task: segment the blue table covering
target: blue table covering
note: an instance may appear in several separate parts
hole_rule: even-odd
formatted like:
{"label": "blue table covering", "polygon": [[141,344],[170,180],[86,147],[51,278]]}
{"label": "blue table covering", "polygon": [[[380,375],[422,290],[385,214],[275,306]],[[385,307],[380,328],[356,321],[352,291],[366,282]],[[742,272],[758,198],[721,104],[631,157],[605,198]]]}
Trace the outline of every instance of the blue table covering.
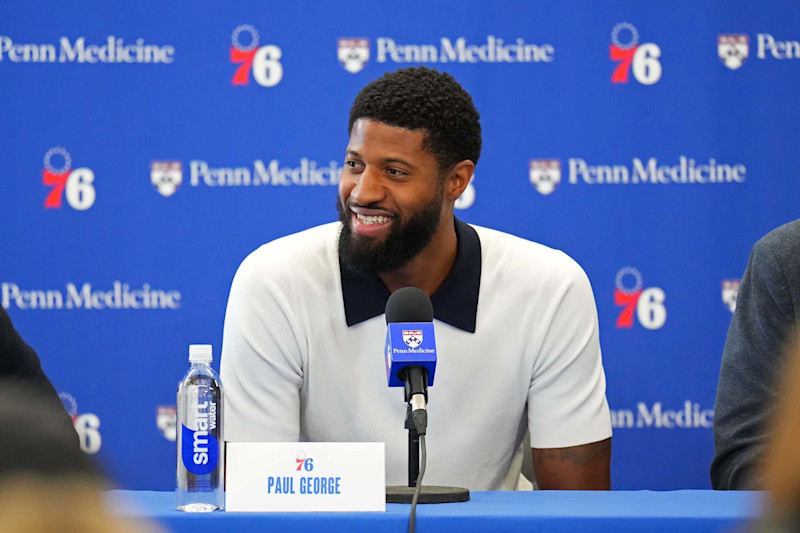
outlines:
{"label": "blue table covering", "polygon": [[[492,492],[472,492],[470,502],[418,506],[417,531],[442,533],[497,532],[555,532],[612,531],[616,533],[649,531],[694,532],[721,532],[739,529],[759,513],[764,495],[754,492],[729,492],[698,490],[683,490],[669,492],[637,491],[588,492],[580,491]],[[198,533],[227,531],[340,532],[406,531],[408,522],[409,505],[389,504],[385,513],[243,513],[218,512],[207,514],[188,514],[174,510],[174,494],[169,492],[127,491],[117,490],[108,492],[109,502],[116,511],[126,516],[148,518],[161,524],[169,531]]]}

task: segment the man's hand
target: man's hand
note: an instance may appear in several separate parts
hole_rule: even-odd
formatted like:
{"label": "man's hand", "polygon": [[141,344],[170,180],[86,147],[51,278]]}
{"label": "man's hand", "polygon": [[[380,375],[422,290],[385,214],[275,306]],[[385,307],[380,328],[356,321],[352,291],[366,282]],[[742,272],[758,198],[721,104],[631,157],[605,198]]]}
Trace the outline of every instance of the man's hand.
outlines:
{"label": "man's hand", "polygon": [[605,440],[584,445],[570,447],[542,449],[532,448],[533,467],[538,487],[545,490],[610,490],[610,474],[611,438]]}

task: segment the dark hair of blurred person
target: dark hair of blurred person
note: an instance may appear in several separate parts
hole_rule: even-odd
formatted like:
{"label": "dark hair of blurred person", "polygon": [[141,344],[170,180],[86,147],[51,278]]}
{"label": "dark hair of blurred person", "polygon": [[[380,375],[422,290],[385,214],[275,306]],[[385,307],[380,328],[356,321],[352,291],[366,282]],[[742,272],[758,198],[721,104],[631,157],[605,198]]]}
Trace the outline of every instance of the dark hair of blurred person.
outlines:
{"label": "dark hair of blurred person", "polygon": [[40,360],[33,348],[24,341],[13,325],[7,312],[0,305],[0,379],[7,384],[18,384],[17,394],[26,395],[35,395],[43,401],[61,409],[56,410],[51,421],[53,425],[61,427],[65,430],[72,429],[71,436],[74,446],[78,447],[78,438],[71,421],[54,387],[41,368]]}
{"label": "dark hair of blurred person", "polygon": [[114,515],[108,510],[103,491],[108,487],[108,483],[92,461],[75,443],[75,432],[63,426],[63,407],[55,404],[51,398],[19,380],[1,380],[0,385],[0,450],[0,531],[17,533],[40,532],[67,532],[98,533],[152,531],[154,527],[148,523],[146,529]]}

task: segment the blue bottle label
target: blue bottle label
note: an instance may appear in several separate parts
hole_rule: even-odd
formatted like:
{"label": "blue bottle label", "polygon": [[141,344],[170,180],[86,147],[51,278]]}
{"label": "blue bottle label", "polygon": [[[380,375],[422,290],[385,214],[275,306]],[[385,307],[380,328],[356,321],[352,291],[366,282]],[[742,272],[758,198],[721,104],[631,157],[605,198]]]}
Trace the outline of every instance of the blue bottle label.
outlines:
{"label": "blue bottle label", "polygon": [[[215,435],[216,431],[216,405],[208,401],[198,405],[194,405],[194,418],[197,429],[193,430],[182,424],[182,447],[181,454],[184,465],[189,472],[198,475],[204,475],[214,471],[217,467],[219,459],[219,448],[218,441]],[[215,408],[209,410],[208,406],[209,402]]]}

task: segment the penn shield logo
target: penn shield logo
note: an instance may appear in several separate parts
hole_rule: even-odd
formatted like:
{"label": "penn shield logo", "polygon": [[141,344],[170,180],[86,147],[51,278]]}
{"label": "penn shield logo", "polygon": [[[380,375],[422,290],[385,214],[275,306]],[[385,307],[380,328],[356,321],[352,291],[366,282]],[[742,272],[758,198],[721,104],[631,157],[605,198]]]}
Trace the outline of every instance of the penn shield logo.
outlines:
{"label": "penn shield logo", "polygon": [[365,66],[369,59],[370,55],[370,47],[368,38],[340,38],[337,42],[337,56],[340,63],[344,69],[353,74],[360,72]]}
{"label": "penn shield logo", "polygon": [[156,407],[156,425],[163,437],[172,442],[176,441],[177,435],[177,409],[175,405],[161,405]]}
{"label": "penn shield logo", "polygon": [[95,175],[89,167],[72,168],[72,156],[64,147],[52,147],[45,153],[43,162],[42,181],[43,185],[51,189],[44,201],[44,208],[49,209],[61,209],[63,200],[73,209],[80,211],[85,211],[94,205],[96,198],[96,192],[94,187]]}
{"label": "penn shield logo", "polygon": [[719,34],[717,40],[718,56],[725,66],[732,70],[737,70],[742,66],[749,56],[749,37],[745,34]]}
{"label": "penn shield logo", "polygon": [[151,164],[151,182],[156,189],[158,193],[165,197],[173,196],[178,189],[182,182],[183,173],[182,172],[182,165],[180,161],[153,161]]}
{"label": "penn shield logo", "polygon": [[93,413],[79,413],[77,401],[73,395],[67,392],[61,392],[59,396],[65,408],[72,419],[76,431],[78,435],[81,449],[86,453],[91,454],[95,454],[100,451],[102,444],[102,439],[99,429],[101,424],[98,416]]}
{"label": "penn shield logo", "polygon": [[629,22],[621,22],[614,26],[611,33],[610,60],[619,63],[611,76],[611,82],[617,84],[628,83],[631,72],[636,81],[644,85],[652,85],[658,82],[662,76],[662,66],[659,60],[661,53],[660,47],[654,43],[639,43],[639,34],[637,28]]}
{"label": "penn shield logo", "polygon": [[722,301],[731,313],[735,311],[738,293],[740,286],[740,279],[734,279],[732,280],[722,280],[721,295]]}
{"label": "penn shield logo", "polygon": [[423,330],[402,330],[402,335],[404,343],[410,347],[415,348],[419,347],[423,340]]}
{"label": "penn shield logo", "polygon": [[561,180],[561,162],[556,159],[534,159],[530,161],[529,170],[529,178],[531,183],[539,193],[546,196],[554,192]]}
{"label": "penn shield logo", "polygon": [[271,44],[260,46],[260,37],[256,28],[248,24],[244,24],[236,27],[233,31],[231,37],[230,59],[231,63],[240,65],[233,75],[231,82],[233,86],[249,85],[251,73],[255,82],[262,87],[274,87],[283,79],[283,67],[280,61],[282,57],[282,50],[277,45]]}
{"label": "penn shield logo", "polygon": [[667,316],[667,311],[665,305],[665,292],[659,287],[644,288],[642,275],[636,268],[628,266],[618,270],[615,281],[614,300],[615,305],[623,308],[618,317],[616,323],[617,329],[629,329],[633,327],[635,318],[641,326],[649,330],[656,330],[664,326]]}

